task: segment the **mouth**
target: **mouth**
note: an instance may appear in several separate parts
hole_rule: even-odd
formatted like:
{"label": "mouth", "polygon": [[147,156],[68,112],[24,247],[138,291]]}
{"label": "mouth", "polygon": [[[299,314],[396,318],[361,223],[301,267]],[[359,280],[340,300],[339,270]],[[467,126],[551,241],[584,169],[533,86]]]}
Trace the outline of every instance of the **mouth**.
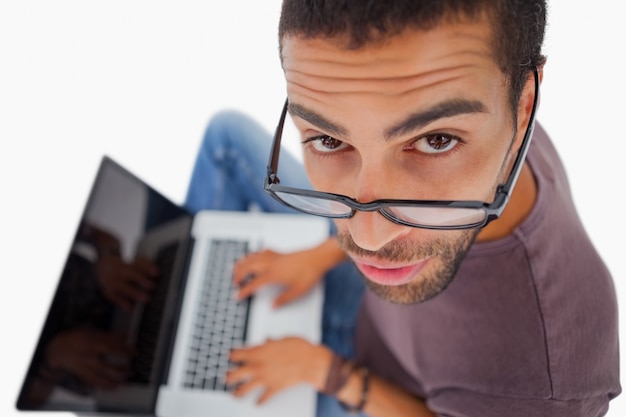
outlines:
{"label": "mouth", "polygon": [[405,265],[386,264],[379,262],[375,262],[368,259],[361,259],[353,257],[352,260],[360,271],[371,281],[378,284],[388,286],[397,286],[405,284],[411,281],[415,278],[428,262],[428,259],[411,264]]}

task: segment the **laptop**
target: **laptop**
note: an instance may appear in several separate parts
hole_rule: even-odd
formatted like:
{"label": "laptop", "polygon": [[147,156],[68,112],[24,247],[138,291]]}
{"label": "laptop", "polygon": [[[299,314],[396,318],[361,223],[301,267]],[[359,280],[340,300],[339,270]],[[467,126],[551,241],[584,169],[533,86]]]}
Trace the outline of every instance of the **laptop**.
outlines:
{"label": "laptop", "polygon": [[233,262],[248,253],[266,248],[285,253],[314,246],[328,237],[328,224],[324,219],[298,214],[272,214],[255,211],[243,212],[202,211],[193,215],[171,201],[110,158],[104,155],[101,163],[18,398],[16,408],[26,411],[63,411],[81,415],[184,417],[210,416],[311,416],[315,414],[316,394],[312,387],[301,385],[283,391],[261,406],[257,406],[258,391],[239,399],[233,396],[223,380],[229,366],[228,353],[232,347],[260,344],[269,338],[299,336],[317,344],[321,338],[322,287],[318,286],[305,297],[279,309],[272,309],[272,302],[280,289],[267,286],[247,300],[236,300],[232,279]]}

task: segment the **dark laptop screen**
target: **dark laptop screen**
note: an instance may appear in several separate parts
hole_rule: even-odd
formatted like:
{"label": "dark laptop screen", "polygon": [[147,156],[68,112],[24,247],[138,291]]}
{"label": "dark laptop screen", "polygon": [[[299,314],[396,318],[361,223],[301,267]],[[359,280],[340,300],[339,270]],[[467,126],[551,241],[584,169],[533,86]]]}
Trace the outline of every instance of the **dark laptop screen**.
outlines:
{"label": "dark laptop screen", "polygon": [[153,414],[157,390],[166,370],[171,346],[170,340],[178,310],[189,245],[191,215],[136,178],[106,156],[102,162],[74,240],[17,402],[17,408],[23,410],[58,410],[78,412],[119,412],[135,414]]}

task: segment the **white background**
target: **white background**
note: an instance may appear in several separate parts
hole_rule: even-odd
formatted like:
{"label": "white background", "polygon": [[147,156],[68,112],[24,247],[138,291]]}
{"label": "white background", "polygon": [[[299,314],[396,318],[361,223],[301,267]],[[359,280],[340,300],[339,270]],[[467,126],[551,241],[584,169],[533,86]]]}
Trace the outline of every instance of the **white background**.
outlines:
{"label": "white background", "polygon": [[[177,202],[182,202],[199,140],[210,115],[223,108],[236,108],[251,114],[270,130],[274,127],[286,92],[277,53],[277,27],[279,0],[179,1],[14,1],[0,0],[0,288],[0,416],[18,416],[14,408],[15,399],[101,156],[109,154]],[[567,167],[581,217],[591,237],[614,275],[619,298],[626,302],[624,243],[623,193],[625,176],[623,120],[626,91],[622,63],[626,33],[621,12],[612,0],[553,0],[546,45],[548,55],[539,120],[553,137]],[[626,394],[613,402],[609,416],[624,416],[626,411]]]}

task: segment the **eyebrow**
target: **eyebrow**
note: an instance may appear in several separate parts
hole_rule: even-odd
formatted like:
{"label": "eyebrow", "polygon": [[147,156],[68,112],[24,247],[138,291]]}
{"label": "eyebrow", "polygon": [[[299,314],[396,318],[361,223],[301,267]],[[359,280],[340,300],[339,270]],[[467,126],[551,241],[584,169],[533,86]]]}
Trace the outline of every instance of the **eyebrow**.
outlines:
{"label": "eyebrow", "polygon": [[394,126],[386,130],[384,135],[385,139],[389,140],[404,134],[410,133],[427,125],[437,120],[466,114],[487,113],[489,109],[481,102],[476,100],[455,99],[439,103],[428,109],[411,114],[406,119]]}
{"label": "eyebrow", "polygon": [[299,117],[315,126],[321,130],[331,135],[342,136],[347,136],[347,129],[331,121],[299,104],[288,102],[288,110],[291,115],[294,115]]}
{"label": "eyebrow", "polygon": [[[406,119],[386,130],[383,137],[387,140],[390,140],[401,135],[412,132],[429,124],[437,120],[465,114],[484,113],[488,112],[487,108],[482,102],[475,100],[455,99],[439,103],[428,109],[410,114]],[[319,114],[296,103],[288,102],[288,110],[291,115],[297,116],[310,123],[325,132],[331,135],[342,136],[346,136],[348,131],[345,127],[329,120]]]}

